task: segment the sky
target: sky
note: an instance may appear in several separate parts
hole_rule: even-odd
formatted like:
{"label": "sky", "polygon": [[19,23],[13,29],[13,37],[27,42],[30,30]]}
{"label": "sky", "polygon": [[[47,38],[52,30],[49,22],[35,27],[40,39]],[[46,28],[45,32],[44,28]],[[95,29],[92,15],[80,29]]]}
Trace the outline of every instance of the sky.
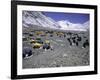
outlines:
{"label": "sky", "polygon": [[78,23],[82,24],[86,22],[87,21],[89,21],[89,14],[75,13],[69,13],[55,12],[42,12],[48,17],[50,17],[56,21],[67,20],[71,22],[72,23]]}

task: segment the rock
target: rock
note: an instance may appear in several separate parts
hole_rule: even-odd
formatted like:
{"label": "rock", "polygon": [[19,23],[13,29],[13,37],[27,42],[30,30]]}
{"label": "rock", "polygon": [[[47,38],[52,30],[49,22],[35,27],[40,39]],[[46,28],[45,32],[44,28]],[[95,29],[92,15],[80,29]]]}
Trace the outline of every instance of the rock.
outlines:
{"label": "rock", "polygon": [[68,57],[68,55],[67,54],[63,54],[63,57]]}

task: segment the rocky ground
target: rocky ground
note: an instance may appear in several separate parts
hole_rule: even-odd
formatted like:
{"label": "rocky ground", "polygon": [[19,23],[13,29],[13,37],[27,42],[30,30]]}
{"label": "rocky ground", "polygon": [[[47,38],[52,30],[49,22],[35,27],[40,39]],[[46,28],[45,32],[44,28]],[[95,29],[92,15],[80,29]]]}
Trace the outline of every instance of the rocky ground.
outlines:
{"label": "rocky ground", "polygon": [[[82,45],[85,39],[84,38],[85,35],[88,39],[89,36],[85,33],[81,32],[83,33],[76,33],[82,37],[82,41],[80,43],[79,41],[79,46],[77,47],[76,45],[70,46],[68,41],[67,38],[68,37],[66,34],[66,37],[59,37],[55,35],[53,35],[53,37],[48,36],[44,37],[42,37],[40,38],[44,41],[45,39],[49,40],[54,49],[55,50],[46,50],[46,51],[42,49],[33,49],[33,55],[29,58],[21,60],[23,61],[23,67],[24,69],[29,68],[39,68],[54,67],[60,67],[75,66],[84,66],[89,65],[89,47],[83,48],[82,49]],[[28,42],[30,41],[23,41],[23,47],[26,46],[33,46]]]}

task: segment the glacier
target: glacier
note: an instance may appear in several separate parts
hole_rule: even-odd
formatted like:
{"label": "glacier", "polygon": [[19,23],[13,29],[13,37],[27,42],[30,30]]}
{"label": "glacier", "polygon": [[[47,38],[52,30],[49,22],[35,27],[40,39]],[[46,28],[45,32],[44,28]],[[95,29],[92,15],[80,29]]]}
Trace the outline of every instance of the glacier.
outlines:
{"label": "glacier", "polygon": [[87,31],[89,28],[89,21],[86,21],[86,22],[82,24],[78,23],[72,23],[67,20],[60,20],[62,21],[58,21],[58,24],[63,27],[60,29],[67,30],[71,30],[78,31],[76,30],[81,31]]}

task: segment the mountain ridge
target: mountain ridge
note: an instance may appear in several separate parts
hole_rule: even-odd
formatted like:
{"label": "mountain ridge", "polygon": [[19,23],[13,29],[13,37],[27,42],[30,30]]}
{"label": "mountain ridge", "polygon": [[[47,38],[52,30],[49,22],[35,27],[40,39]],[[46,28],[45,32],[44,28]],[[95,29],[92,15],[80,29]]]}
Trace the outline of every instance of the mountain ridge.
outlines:
{"label": "mountain ridge", "polygon": [[54,29],[59,30],[57,29],[61,30],[65,30],[80,31],[87,31],[89,28],[89,21],[86,22],[82,24],[77,23],[76,25],[76,23],[72,23],[67,20],[61,20],[56,22],[56,21],[42,13],[43,12],[35,11],[23,11],[22,14],[22,26],[25,27],[33,27],[34,25],[37,26],[50,29]]}

